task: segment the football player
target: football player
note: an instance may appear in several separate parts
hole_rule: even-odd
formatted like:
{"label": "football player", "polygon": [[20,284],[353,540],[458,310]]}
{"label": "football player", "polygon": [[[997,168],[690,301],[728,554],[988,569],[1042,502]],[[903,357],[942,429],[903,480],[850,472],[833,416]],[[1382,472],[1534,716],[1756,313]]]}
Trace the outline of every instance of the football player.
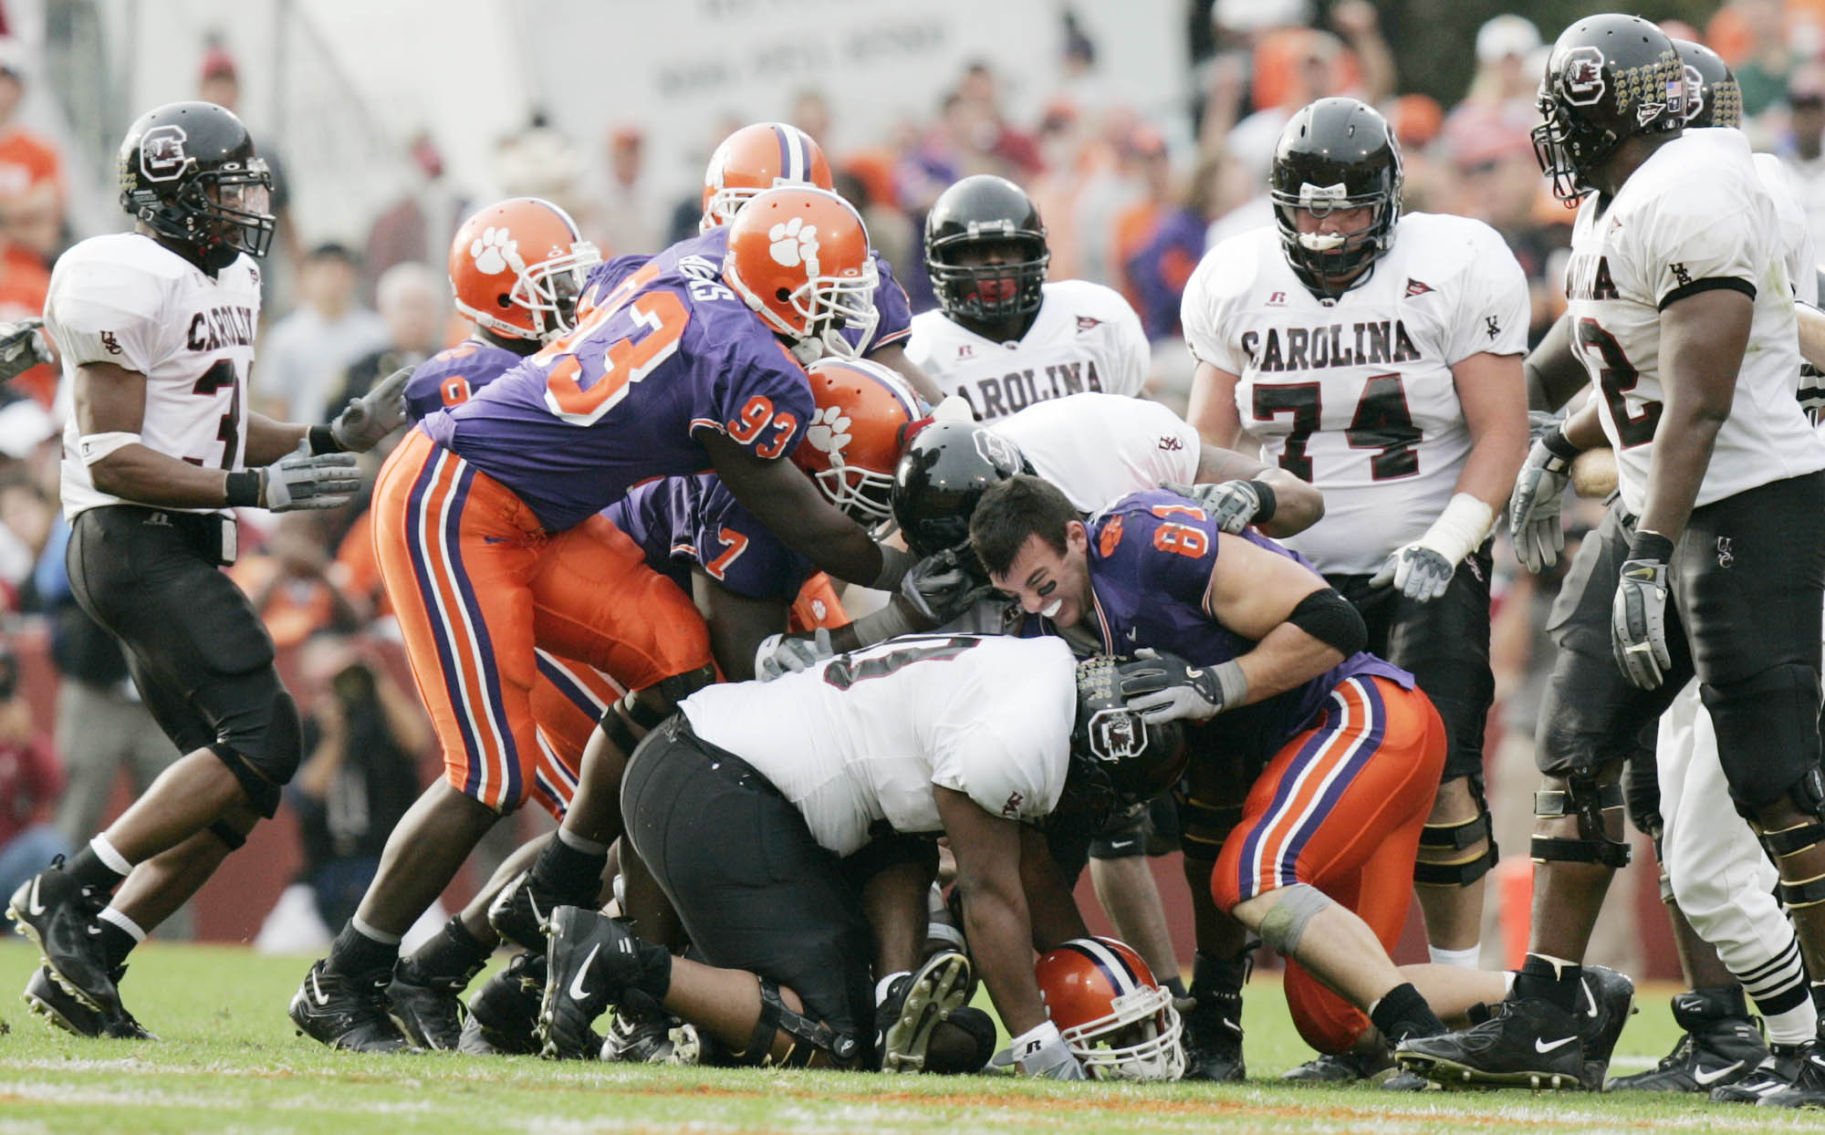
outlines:
{"label": "football player", "polygon": [[[1530,306],[1525,275],[1499,235],[1483,222],[1454,216],[1401,212],[1402,164],[1397,139],[1381,114],[1355,99],[1327,97],[1296,111],[1280,136],[1269,182],[1277,225],[1231,238],[1208,252],[1186,288],[1182,308],[1187,340],[1198,363],[1188,418],[1215,445],[1235,446],[1244,434],[1259,440],[1264,455],[1325,492],[1326,519],[1287,541],[1362,613],[1369,630],[1367,649],[1412,673],[1446,722],[1447,759],[1414,869],[1433,963],[1477,966],[1485,876],[1497,860],[1484,793],[1483,740],[1495,683],[1489,661],[1491,553],[1488,537],[1525,452],[1527,432],[1522,366]],[[1367,1071],[1344,1061],[1322,1059],[1290,1072],[1292,1078],[1351,1080]]]}
{"label": "football player", "polygon": [[1042,401],[1086,390],[1138,396],[1147,376],[1151,352],[1138,317],[1117,291],[1086,281],[1045,281],[1049,256],[1045,229],[1030,197],[1016,184],[994,175],[974,175],[957,182],[940,194],[927,215],[924,230],[925,261],[940,308],[914,316],[906,353],[946,395],[962,395],[979,421],[997,419]]}
{"label": "football player", "polygon": [[[1043,875],[1043,838],[1033,825],[1067,799],[1102,807],[1150,795],[1175,778],[1184,758],[1175,727],[1148,727],[1120,705],[1109,658],[1077,665],[1064,642],[991,636],[914,636],[839,656],[769,684],[723,684],[697,692],[635,751],[622,785],[630,840],[676,903],[701,962],[683,959],[637,938],[626,924],[578,907],[560,907],[551,920],[550,973],[540,1025],[547,1056],[569,1056],[588,1051],[588,1023],[610,1005],[656,1003],[694,1023],[732,1059],[745,1063],[955,1070],[981,1068],[993,1047],[993,1028],[962,1034],[971,965],[961,953],[939,953],[904,984],[895,970],[912,970],[921,936],[909,936],[870,972],[877,951],[860,880],[907,859],[935,870],[934,833],[947,835],[966,892],[965,923],[979,973],[1012,1040],[1012,1061],[1024,1075],[1083,1080],[1085,1072],[1041,998],[1030,951],[1086,936],[1060,880]],[[877,1017],[876,975],[887,997]]]}
{"label": "football player", "polygon": [[[622,761],[639,728],[656,723],[676,700],[714,676],[707,632],[687,595],[646,566],[637,546],[598,514],[642,480],[712,468],[762,523],[838,577],[885,589],[897,587],[912,557],[881,545],[829,503],[788,459],[816,411],[801,367],[825,353],[852,354],[844,329],[869,329],[876,278],[862,220],[840,197],[812,188],[782,186],[750,199],[729,229],[727,258],[711,262],[684,243],[651,260],[611,290],[590,287],[575,327],[460,404],[428,415],[390,457],[375,486],[375,530],[381,571],[445,756],[445,776],[395,832],[376,880],[326,960],[312,967],[290,1008],[298,1027],[328,1045],[394,1051],[406,1043],[386,1015],[385,985],[395,966],[398,938],[444,886],[480,835],[524,800],[538,749],[529,698],[539,647],[624,678],[627,715],[606,714],[589,744],[572,810],[606,817],[575,847],[579,884],[594,898],[608,845],[619,833],[612,803]],[[591,810],[592,792],[612,802]]]}
{"label": "football player", "polygon": [[[1552,1083],[1583,1057],[1574,1011],[1586,943],[1612,873],[1626,862],[1619,769],[1638,735],[1695,675],[1716,732],[1722,769],[1735,810],[1751,822],[1778,869],[1779,887],[1812,974],[1825,972],[1825,787],[1819,763],[1819,611],[1825,589],[1825,446],[1793,397],[1799,364],[1789,271],[1783,263],[1779,217],[1740,132],[1684,129],[1686,84],[1678,53],[1658,28],[1630,15],[1601,15],[1575,22],[1553,46],[1541,94],[1535,149],[1558,197],[1578,209],[1567,281],[1572,340],[1597,392],[1588,404],[1536,442],[1517,482],[1509,516],[1517,546],[1529,562],[1552,563],[1560,542],[1558,502],[1571,460],[1606,441],[1616,453],[1620,493],[1600,528],[1584,541],[1553,612],[1557,659],[1541,714],[1537,758],[1547,783],[1536,796],[1534,920],[1529,953],[1508,999],[1489,1020],[1466,1033],[1411,1041],[1398,1052],[1403,1064],[1429,1074],[1486,1083]],[[1825,1103],[1825,1059],[1816,1044],[1790,1087],[1762,1098],[1767,1103]]]}
{"label": "football player", "polygon": [[120,204],[138,222],[136,231],[87,239],[62,256],[54,271],[45,313],[75,405],[64,434],[62,505],[72,527],[68,553],[70,584],[83,610],[122,641],[138,693],[183,756],[86,848],[26,882],[10,897],[9,914],[45,954],[25,997],[55,1022],[88,1036],[148,1037],[120,1001],[118,986],[128,953],[198,889],[262,816],[271,817],[303,754],[300,718],[273,665],[274,645],[245,595],[218,568],[236,558],[236,508],[338,508],[361,486],[352,451],[367,451],[404,420],[398,372],[326,427],[277,422],[249,410],[246,391],[260,304],[258,266],[272,239],[271,178],[246,128],[231,112],[208,102],[179,102],[144,113],[129,129],[119,153]]}
{"label": "football player", "polygon": [[[1231,535],[1196,501],[1160,490],[1130,494],[1086,523],[1059,489],[1038,478],[1018,476],[985,490],[970,522],[971,544],[996,587],[1012,595],[1026,613],[1098,638],[1105,651],[1146,652],[1117,668],[1124,702],[1151,723],[1182,720],[1194,725],[1188,736],[1192,764],[1218,765],[1240,780],[1247,800],[1206,881],[1215,905],[1288,958],[1286,996],[1300,1034],[1321,1053],[1362,1054],[1413,1037],[1443,1033],[1439,1015],[1460,1019],[1473,1006],[1502,994],[1503,975],[1436,965],[1397,969],[1389,958],[1410,901],[1412,864],[1447,746],[1442,721],[1410,674],[1360,649],[1368,636],[1360,613],[1296,554],[1257,534]],[[1618,1035],[1632,988],[1622,978],[1620,999],[1600,993],[1596,1014],[1609,1044]]]}
{"label": "football player", "polygon": [[34,318],[15,321],[0,321],[0,382],[9,381],[35,366],[42,364],[53,364],[58,361],[41,330],[42,320]]}

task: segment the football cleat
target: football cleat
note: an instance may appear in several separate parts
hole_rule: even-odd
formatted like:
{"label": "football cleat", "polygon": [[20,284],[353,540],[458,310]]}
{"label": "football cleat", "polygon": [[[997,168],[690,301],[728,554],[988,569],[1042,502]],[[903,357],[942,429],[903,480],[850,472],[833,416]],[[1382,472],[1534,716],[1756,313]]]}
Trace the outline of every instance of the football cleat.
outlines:
{"label": "football cleat", "polygon": [[105,1017],[120,1011],[118,991],[110,976],[110,968],[94,921],[108,903],[108,895],[94,887],[80,885],[64,871],[61,856],[48,869],[25,881],[10,897],[7,914],[22,932],[37,944],[53,980],[84,1005]]}
{"label": "football cleat", "polygon": [[1649,1070],[1609,1081],[1608,1090],[1672,1093],[1708,1093],[1747,1078],[1768,1058],[1768,1050],[1754,1021],[1748,1016],[1739,991],[1729,998],[1702,991],[1687,991],[1672,998],[1673,1019],[1684,1032],[1672,1051]]}
{"label": "football cleat", "polygon": [[370,980],[345,976],[326,969],[323,960],[315,963],[290,1002],[289,1015],[300,1032],[334,1049],[391,1053],[409,1051],[413,1047],[389,1012],[386,977]]}
{"label": "football cleat", "polygon": [[515,955],[504,969],[494,975],[471,997],[458,1048],[460,1052],[483,1055],[529,1055],[539,1053],[541,1044],[536,1031],[546,972],[546,956],[542,953],[523,952]]}
{"label": "football cleat", "polygon": [[654,964],[652,954],[666,951],[637,937],[630,922],[580,907],[560,906],[549,918],[548,974],[537,1025],[544,1056],[549,1059],[587,1059],[598,1055],[603,1041],[589,1027],[610,1005],[623,1001],[630,986]]}
{"label": "football cleat", "polygon": [[462,1034],[466,1009],[457,994],[467,985],[467,978],[422,979],[402,962],[396,969],[392,980],[386,989],[386,998],[393,1018],[408,1039],[418,1047],[443,1051],[456,1051]]}
{"label": "football cleat", "polygon": [[1187,1067],[1183,1079],[1217,1082],[1241,1082],[1246,1079],[1246,1067],[1243,1053],[1242,1006],[1241,984],[1245,983],[1248,966],[1241,966],[1242,978],[1234,982],[1208,983],[1203,979],[1208,960],[1200,956],[1196,964],[1192,995],[1196,1005],[1183,1015]]}
{"label": "football cleat", "polygon": [[1469,1028],[1451,1033],[1405,1039],[1395,1048],[1395,1059],[1402,1068],[1447,1088],[1518,1086],[1544,1091],[1582,1087],[1584,1074],[1584,1044],[1578,1018],[1544,999],[1528,998],[1505,1001],[1494,1007],[1489,1019]]}
{"label": "football cleat", "polygon": [[1374,1079],[1393,1068],[1392,1056],[1385,1047],[1378,1047],[1372,1051],[1365,1053],[1322,1054],[1286,1072],[1281,1079],[1298,1083],[1339,1085]]}
{"label": "football cleat", "polygon": [[924,1070],[933,1029],[968,1001],[972,968],[966,955],[952,949],[932,955],[917,971],[894,980],[876,1011],[876,1028],[882,1070],[892,1072],[918,1072]]}
{"label": "football cleat", "polygon": [[527,950],[541,954],[546,950],[547,921],[551,912],[564,902],[561,898],[546,892],[534,882],[531,871],[524,871],[509,881],[488,907],[487,916],[490,926],[503,938]]}
{"label": "football cleat", "polygon": [[1710,1098],[1713,1102],[1754,1104],[1765,1098],[1793,1085],[1807,1056],[1808,1044],[1787,1045],[1776,1043],[1768,1045],[1768,1055],[1748,1074],[1731,1082],[1723,1083],[1711,1090]]}
{"label": "football cleat", "polygon": [[[154,1040],[159,1039],[138,1023],[124,1007],[117,1006],[116,1012],[105,1016],[84,1003],[55,980],[47,967],[39,966],[25,988],[24,998],[33,1013],[43,1017],[52,1025],[78,1036],[115,1039]],[[126,966],[114,970],[111,977],[117,986],[124,975]]]}
{"label": "football cleat", "polygon": [[1825,1108],[1825,1047],[1815,1040],[1804,1047],[1804,1057],[1790,1083],[1761,1097],[1757,1106],[1801,1109]]}
{"label": "football cleat", "polygon": [[612,1062],[667,1064],[697,1064],[699,1046],[695,1028],[664,1012],[652,1013],[628,1006],[617,1009],[600,1050],[600,1060]]}
{"label": "football cleat", "polygon": [[1585,1090],[1595,1092],[1604,1091],[1604,1080],[1612,1053],[1629,1016],[1635,1012],[1633,982],[1623,974],[1603,966],[1583,966],[1577,1012],[1583,1047],[1584,1064],[1581,1082]]}

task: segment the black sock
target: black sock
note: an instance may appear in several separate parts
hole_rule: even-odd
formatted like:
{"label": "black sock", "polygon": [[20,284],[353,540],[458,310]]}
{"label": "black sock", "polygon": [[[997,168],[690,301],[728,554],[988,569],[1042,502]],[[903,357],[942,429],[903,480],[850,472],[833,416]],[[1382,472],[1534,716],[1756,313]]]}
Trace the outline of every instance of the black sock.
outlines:
{"label": "black sock", "polygon": [[601,878],[607,863],[607,853],[591,853],[570,847],[555,835],[541,852],[532,869],[532,877],[542,890],[560,897],[564,902],[594,908],[601,889]]}
{"label": "black sock", "polygon": [[99,931],[97,936],[110,969],[120,966],[128,955],[139,943],[130,933],[111,922],[104,919],[96,922]]}
{"label": "black sock", "polygon": [[492,946],[483,943],[467,930],[459,917],[452,917],[438,933],[401,962],[400,973],[418,984],[449,983],[464,985],[485,965],[493,950]]}
{"label": "black sock", "polygon": [[1410,983],[1404,983],[1391,990],[1378,1001],[1369,1014],[1371,1021],[1390,1045],[1409,1038],[1439,1035],[1446,1031],[1443,1024],[1414,986]]}
{"label": "black sock", "polygon": [[1182,978],[1175,975],[1160,984],[1176,999],[1184,999],[1188,994]]}
{"label": "black sock", "polygon": [[337,936],[325,964],[326,971],[357,978],[380,979],[391,973],[398,961],[398,943],[381,943],[358,932],[350,921]]}
{"label": "black sock", "polygon": [[1235,958],[1223,959],[1199,950],[1194,957],[1193,994],[1208,993],[1230,994],[1238,997],[1252,970],[1252,950],[1246,950]]}
{"label": "black sock", "polygon": [[1812,1001],[1820,1016],[1821,1031],[1825,1033],[1825,980],[1813,981],[1809,984],[1809,990]]}
{"label": "black sock", "polygon": [[96,889],[104,893],[112,891],[125,877],[112,869],[96,854],[92,846],[85,845],[80,851],[65,861],[63,868],[65,875],[75,880],[78,884]]}
{"label": "black sock", "polygon": [[1535,998],[1548,1001],[1568,1013],[1574,1013],[1580,992],[1582,971],[1581,964],[1569,962],[1555,962],[1535,953],[1527,953],[1522,970],[1517,972],[1513,986],[1513,996],[1518,999]]}

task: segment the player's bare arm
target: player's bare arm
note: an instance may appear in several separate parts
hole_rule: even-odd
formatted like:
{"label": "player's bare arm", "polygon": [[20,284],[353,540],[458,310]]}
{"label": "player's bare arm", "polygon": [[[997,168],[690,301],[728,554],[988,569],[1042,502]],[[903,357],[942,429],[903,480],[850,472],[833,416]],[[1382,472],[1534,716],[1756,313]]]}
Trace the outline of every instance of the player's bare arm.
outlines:
{"label": "player's bare arm", "polygon": [[1018,1036],[1048,1020],[1034,974],[1032,963],[1032,928],[1021,876],[1021,825],[1011,819],[990,815],[965,793],[934,785],[934,798],[958,865],[958,885],[963,888],[965,931],[978,969],[1007,1032]]}
{"label": "player's bare arm", "polygon": [[1233,448],[1241,435],[1241,420],[1235,404],[1235,387],[1239,380],[1236,374],[1201,361],[1195,370],[1186,419],[1200,434],[1207,444],[1225,448]]}
{"label": "player's bare arm", "polygon": [[1524,365],[1528,409],[1553,412],[1558,410],[1589,384],[1589,375],[1571,347],[1570,318],[1567,314],[1556,321],[1539,343],[1525,356]]}
{"label": "player's bare arm", "polygon": [[[90,465],[89,473],[97,490],[143,504],[185,508],[216,508],[227,503],[224,470],[205,468],[156,451],[134,440],[122,445]],[[134,437],[140,434],[145,416],[146,376],[108,362],[91,362],[76,368],[73,391],[74,407],[85,450],[91,439]]]}
{"label": "player's bare arm", "polygon": [[1303,531],[1319,521],[1324,516],[1324,498],[1319,490],[1286,470],[1268,465],[1234,450],[1207,443],[1201,447],[1197,477],[1200,483],[1210,484],[1241,480],[1259,481],[1271,488],[1275,496],[1275,509],[1270,519],[1255,526],[1270,537],[1281,538]]}
{"label": "player's bare arm", "polygon": [[1825,312],[1804,303],[1796,303],[1795,308],[1799,331],[1799,346],[1803,359],[1816,368],[1825,369]]}
{"label": "player's bare arm", "polygon": [[1257,642],[1255,648],[1236,659],[1247,682],[1246,696],[1227,707],[1252,704],[1298,686],[1340,663],[1346,654],[1288,620],[1306,597],[1331,590],[1321,577],[1290,558],[1268,550],[1241,537],[1219,534],[1218,556],[1205,597],[1205,609],[1210,616],[1230,631]]}
{"label": "player's bare arm", "polygon": [[1655,437],[1646,500],[1637,530],[1657,533],[1675,542],[1685,527],[1709,463],[1718,430],[1731,411],[1738,371],[1749,339],[1753,300],[1737,289],[1714,288],[1683,297],[1667,307],[1661,315],[1661,360],[1666,399]]}
{"label": "player's bare arm", "polygon": [[1069,940],[1087,936],[1089,932],[1061,869],[1040,829],[1029,825],[1019,825],[1021,878],[1027,902],[1034,950],[1043,953]]}
{"label": "player's bare arm", "polygon": [[693,597],[707,624],[714,656],[726,679],[730,681],[753,680],[755,653],[762,640],[787,624],[790,602],[770,598],[762,599],[739,595],[718,583],[702,571],[693,571]]}
{"label": "player's bare arm", "polygon": [[1473,446],[1455,486],[1455,493],[1472,495],[1496,513],[1504,506],[1527,449],[1528,437],[1522,359],[1517,355],[1497,355],[1484,352],[1469,357],[1451,367],[1455,387]]}
{"label": "player's bare arm", "polygon": [[259,413],[250,411],[247,416],[247,433],[245,461],[248,466],[266,465],[297,449],[309,434],[309,427],[301,424],[278,421]]}

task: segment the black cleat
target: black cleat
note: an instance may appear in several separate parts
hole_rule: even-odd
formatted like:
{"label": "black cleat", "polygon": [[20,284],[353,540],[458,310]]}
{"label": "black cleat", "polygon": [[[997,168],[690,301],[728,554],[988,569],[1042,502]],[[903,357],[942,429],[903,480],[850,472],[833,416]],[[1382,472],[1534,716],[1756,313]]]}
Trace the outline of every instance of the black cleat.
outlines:
{"label": "black cleat", "polygon": [[565,905],[569,900],[546,891],[536,884],[529,869],[511,879],[489,905],[487,915],[490,926],[503,938],[527,950],[543,954],[547,946],[547,926],[550,915],[560,905]]}
{"label": "black cleat", "polygon": [[6,913],[24,934],[37,944],[53,980],[84,1005],[105,1017],[121,1012],[117,988],[110,976],[111,968],[103,950],[94,919],[108,905],[108,895],[97,888],[80,885],[64,871],[61,856],[48,869],[27,880],[11,895]]}
{"label": "black cleat", "polygon": [[1707,991],[1687,991],[1672,998],[1673,1017],[1684,1033],[1672,1051],[1653,1068],[1609,1081],[1608,1090],[1671,1093],[1707,1093],[1745,1079],[1768,1058],[1768,1050],[1754,1021],[1748,1015],[1740,991],[1732,990],[1733,996],[1723,996]]}
{"label": "black cleat", "polygon": [[1721,1084],[1709,1092],[1712,1102],[1757,1104],[1764,1098],[1789,1087],[1794,1083],[1807,1056],[1808,1044],[1785,1045],[1776,1043],[1768,1045],[1768,1056],[1748,1074],[1732,1082]]}
{"label": "black cleat", "polygon": [[902,976],[892,984],[876,1010],[876,1038],[883,1072],[917,1072],[925,1070],[927,1052],[933,1030],[956,1010],[964,1006],[969,998],[972,970],[968,957],[957,950],[948,950],[929,957],[918,971]]}
{"label": "black cleat", "polygon": [[1242,1082],[1247,1078],[1242,1043],[1242,987],[1252,966],[1252,960],[1219,964],[1200,954],[1194,964],[1194,981],[1191,993],[1196,1005],[1183,1015],[1184,1039],[1187,1061],[1184,1079],[1214,1082]]}
{"label": "black cleat", "polygon": [[1611,1056],[1628,1019],[1635,1011],[1633,982],[1623,974],[1603,966],[1584,966],[1577,1006],[1578,1023],[1582,1037],[1584,1062],[1581,1084],[1586,1091],[1601,1092]]}
{"label": "black cleat", "polygon": [[[40,966],[28,982],[23,996],[33,1013],[43,1017],[54,1026],[79,1036],[94,1038],[153,1040],[159,1039],[142,1026],[122,1007],[105,1016],[83,1002],[54,980],[48,967]],[[117,986],[124,975],[126,966],[114,970],[110,977]]]}
{"label": "black cleat", "polygon": [[1757,1101],[1758,1106],[1802,1109],[1825,1108],[1825,1046],[1815,1040],[1805,1047],[1805,1054],[1790,1084],[1764,1095]]}
{"label": "black cleat", "polygon": [[470,1000],[458,1047],[459,1052],[482,1055],[536,1055],[541,1047],[537,1027],[546,971],[546,959],[544,953],[517,953],[504,969],[489,979]]}
{"label": "black cleat", "polygon": [[385,976],[370,980],[349,977],[327,970],[322,960],[314,964],[289,1004],[289,1015],[300,1032],[332,1048],[355,1051],[393,1053],[411,1050],[412,1046],[389,1012]]}
{"label": "black cleat", "polygon": [[1339,1085],[1372,1080],[1394,1068],[1392,1057],[1387,1048],[1378,1046],[1375,1050],[1365,1053],[1322,1054],[1284,1073],[1282,1079],[1292,1082],[1310,1084]]}
{"label": "black cleat", "polygon": [[[665,953],[664,948],[647,943],[637,937],[629,921],[613,918],[582,907],[561,906],[548,919],[550,937],[547,953],[548,974],[537,1027],[542,1041],[542,1055],[549,1059],[588,1059],[598,1057],[602,1042],[589,1026],[611,1005],[624,1000],[630,987],[653,965],[652,952]],[[669,965],[669,954],[662,963]]]}
{"label": "black cleat", "polygon": [[666,1064],[696,1064],[700,1047],[695,1028],[662,1011],[655,1013],[624,1006],[616,1011],[600,1050],[600,1059],[607,1062]]}
{"label": "black cleat", "polygon": [[1448,1088],[1521,1086],[1541,1090],[1575,1089],[1583,1085],[1584,1047],[1578,1019],[1544,999],[1531,998],[1506,1001],[1495,1007],[1487,1021],[1467,1029],[1429,1037],[1414,1037],[1403,1041],[1395,1048],[1395,1059],[1402,1068]]}
{"label": "black cleat", "polygon": [[462,1034],[467,1009],[457,995],[468,984],[468,978],[423,979],[403,963],[398,966],[385,994],[392,1018],[409,1040],[417,1047],[442,1051],[456,1051]]}

